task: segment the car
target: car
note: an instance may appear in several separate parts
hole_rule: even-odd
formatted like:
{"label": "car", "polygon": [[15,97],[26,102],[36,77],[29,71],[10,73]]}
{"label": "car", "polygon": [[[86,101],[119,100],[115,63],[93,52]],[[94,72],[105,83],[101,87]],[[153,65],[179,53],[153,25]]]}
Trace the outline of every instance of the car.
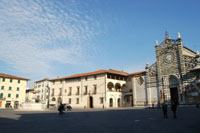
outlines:
{"label": "car", "polygon": [[69,104],[64,104],[64,110],[71,111],[72,109],[71,105]]}

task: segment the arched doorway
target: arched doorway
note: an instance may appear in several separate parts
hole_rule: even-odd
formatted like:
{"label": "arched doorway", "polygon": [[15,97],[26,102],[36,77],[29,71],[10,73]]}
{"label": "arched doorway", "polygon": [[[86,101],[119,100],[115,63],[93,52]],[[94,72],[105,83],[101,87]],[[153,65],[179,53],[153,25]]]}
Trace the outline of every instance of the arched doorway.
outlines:
{"label": "arched doorway", "polygon": [[178,104],[179,100],[179,91],[178,93],[179,82],[177,78],[178,77],[176,77],[172,75],[169,77],[169,84],[170,92],[171,102],[177,102]]}
{"label": "arched doorway", "polygon": [[91,95],[89,98],[89,108],[93,108],[93,97]]}
{"label": "arched doorway", "polygon": [[113,100],[114,99],[110,98],[110,102],[108,103],[110,103],[110,107],[113,107]]}
{"label": "arched doorway", "polygon": [[118,100],[118,107],[120,107],[121,103],[120,105],[121,101],[119,97]]}

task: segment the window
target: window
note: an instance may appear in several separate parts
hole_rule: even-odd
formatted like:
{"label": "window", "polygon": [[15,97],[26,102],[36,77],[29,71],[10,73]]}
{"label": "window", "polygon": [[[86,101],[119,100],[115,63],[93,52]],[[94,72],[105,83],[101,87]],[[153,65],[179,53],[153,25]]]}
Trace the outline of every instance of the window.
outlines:
{"label": "window", "polygon": [[51,96],[54,96],[54,89],[52,89],[52,93]]}
{"label": "window", "polygon": [[55,85],[55,81],[53,81],[53,85]]}
{"label": "window", "polygon": [[17,91],[21,90],[19,89],[21,88],[17,87]]}
{"label": "window", "polygon": [[62,84],[62,80],[60,80],[60,84]]}
{"label": "window", "polygon": [[4,86],[1,86],[1,90],[4,90]]}
{"label": "window", "polygon": [[79,98],[76,99],[76,104],[79,104]]}
{"label": "window", "polygon": [[72,95],[72,87],[69,87],[69,91],[68,96]]}
{"label": "window", "polygon": [[18,80],[18,83],[20,83],[20,80]]}
{"label": "window", "polygon": [[67,93],[67,90],[65,88],[65,93]]}
{"label": "window", "polygon": [[12,90],[12,87],[9,87],[9,90]]}
{"label": "window", "polygon": [[69,98],[69,102],[67,103],[71,104],[71,98]]}
{"label": "window", "polygon": [[0,93],[0,98],[3,98],[3,93]]}
{"label": "window", "polygon": [[12,97],[11,96],[11,94],[8,94],[8,98]]}
{"label": "window", "polygon": [[59,88],[60,90],[59,96],[62,96],[62,88]]}
{"label": "window", "polygon": [[96,94],[97,92],[97,85],[94,85],[93,94]]}
{"label": "window", "polygon": [[85,77],[86,82],[88,79],[88,77]]}
{"label": "window", "polygon": [[14,81],[12,80],[14,79],[10,79],[10,82]]}
{"label": "window", "polygon": [[103,97],[100,97],[100,104],[103,104]]}
{"label": "window", "polygon": [[77,86],[77,91],[76,95],[79,95],[80,88],[81,87]]}
{"label": "window", "polygon": [[5,78],[2,78],[2,81],[5,82]]}
{"label": "window", "polygon": [[94,75],[94,79],[96,80],[97,79],[97,75]]}
{"label": "window", "polygon": [[19,98],[19,94],[16,94],[16,98]]}
{"label": "window", "polygon": [[87,93],[88,89],[88,86],[85,86],[85,90],[84,95],[87,95],[88,91]]}

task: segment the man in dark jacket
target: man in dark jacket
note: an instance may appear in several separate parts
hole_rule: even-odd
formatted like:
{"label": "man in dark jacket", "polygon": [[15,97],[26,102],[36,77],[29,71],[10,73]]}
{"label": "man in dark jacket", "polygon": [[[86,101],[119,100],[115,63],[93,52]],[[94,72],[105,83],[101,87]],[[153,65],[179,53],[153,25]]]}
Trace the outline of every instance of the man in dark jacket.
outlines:
{"label": "man in dark jacket", "polygon": [[164,119],[168,119],[167,106],[167,104],[165,104],[165,101],[162,106],[163,114],[164,115]]}
{"label": "man in dark jacket", "polygon": [[177,107],[177,102],[176,101],[172,101],[171,104],[171,109],[173,112],[173,118],[176,119],[176,115]]}
{"label": "man in dark jacket", "polygon": [[60,115],[62,115],[64,110],[64,106],[61,102],[58,108],[59,114]]}

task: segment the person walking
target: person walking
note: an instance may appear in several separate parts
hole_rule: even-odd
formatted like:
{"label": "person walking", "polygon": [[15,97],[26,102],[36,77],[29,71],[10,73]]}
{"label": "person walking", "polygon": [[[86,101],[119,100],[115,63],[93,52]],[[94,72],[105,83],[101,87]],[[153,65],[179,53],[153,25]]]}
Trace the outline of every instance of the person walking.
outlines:
{"label": "person walking", "polygon": [[165,104],[165,101],[162,106],[163,114],[164,115],[164,119],[168,119],[167,104]]}
{"label": "person walking", "polygon": [[171,104],[171,109],[173,113],[173,118],[176,119],[177,118],[176,114],[177,108],[177,102],[176,101],[172,101]]}
{"label": "person walking", "polygon": [[64,106],[61,102],[58,108],[59,114],[60,115],[62,115],[64,110]]}

